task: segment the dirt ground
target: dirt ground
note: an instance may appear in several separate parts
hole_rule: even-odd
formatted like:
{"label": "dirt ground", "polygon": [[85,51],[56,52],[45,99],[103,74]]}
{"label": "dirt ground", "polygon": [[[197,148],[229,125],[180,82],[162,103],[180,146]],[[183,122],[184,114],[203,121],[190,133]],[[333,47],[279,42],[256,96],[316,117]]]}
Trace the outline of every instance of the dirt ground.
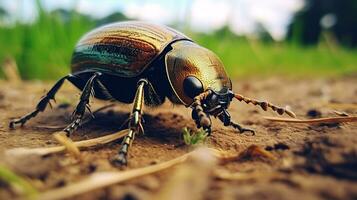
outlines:
{"label": "dirt ground", "polygon": [[[277,116],[272,112],[265,112],[256,107],[239,102],[233,101],[229,110],[233,119],[237,122],[256,131],[256,135],[239,134],[231,128],[225,127],[217,120],[213,118],[213,132],[206,142],[207,146],[235,152],[242,151],[251,145],[257,145],[271,152],[277,159],[273,161],[266,161],[258,159],[250,159],[227,163],[218,166],[233,173],[240,172],[275,176],[264,176],[247,180],[226,180],[210,179],[203,195],[205,199],[357,199],[357,123],[315,124],[317,125],[280,123],[267,121],[263,116]],[[129,152],[129,163],[126,168],[118,169],[110,165],[107,159],[116,154],[120,146],[120,141],[82,151],[82,160],[78,161],[68,154],[59,154],[42,157],[11,158],[3,155],[0,160],[20,175],[25,176],[40,191],[45,191],[80,181],[95,172],[125,170],[142,167],[173,159],[193,149],[182,144],[182,127],[194,128],[194,122],[190,119],[191,111],[183,106],[175,106],[167,102],[157,109],[145,108],[144,122],[145,136],[137,136]],[[240,80],[234,81],[234,91],[253,98],[268,100],[277,105],[288,106],[297,114],[298,118],[327,117],[336,116],[335,110],[348,113],[353,116],[357,116],[357,77],[346,77],[337,79],[294,79],[275,78]],[[17,147],[44,147],[58,145],[51,134],[57,130],[52,127],[69,124],[71,114],[79,96],[79,91],[67,83],[57,96],[57,103],[21,128],[9,131],[8,124],[9,120],[22,115],[32,110],[41,96],[50,88],[51,83],[31,82],[12,84],[2,81],[0,85],[0,152]],[[76,199],[146,199],[158,194],[165,185],[172,174],[172,168],[163,172],[147,176],[77,196]],[[98,113],[95,119],[79,128],[72,138],[76,141],[105,135],[120,130],[120,127],[128,117],[130,105],[119,104],[113,108]],[[16,197],[16,193],[4,182],[0,182],[0,199],[10,199]],[[93,99],[92,110],[109,103]]]}

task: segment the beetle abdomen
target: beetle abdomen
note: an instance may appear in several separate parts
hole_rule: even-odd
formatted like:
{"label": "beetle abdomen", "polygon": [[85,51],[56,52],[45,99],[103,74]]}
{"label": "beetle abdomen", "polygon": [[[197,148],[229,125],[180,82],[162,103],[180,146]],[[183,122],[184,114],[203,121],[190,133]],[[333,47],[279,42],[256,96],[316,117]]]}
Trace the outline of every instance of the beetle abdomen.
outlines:
{"label": "beetle abdomen", "polygon": [[135,77],[145,70],[148,65],[162,52],[167,45],[177,40],[188,39],[185,35],[165,26],[142,22],[119,22],[100,27],[83,36],[76,46],[72,59],[72,71],[74,72],[88,70],[92,69],[110,73],[125,77]]}

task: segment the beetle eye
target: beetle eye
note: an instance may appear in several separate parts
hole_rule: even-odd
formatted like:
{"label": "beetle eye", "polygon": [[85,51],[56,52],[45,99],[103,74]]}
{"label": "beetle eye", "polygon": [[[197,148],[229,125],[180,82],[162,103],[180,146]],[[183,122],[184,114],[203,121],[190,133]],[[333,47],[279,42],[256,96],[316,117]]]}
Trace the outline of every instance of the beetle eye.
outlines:
{"label": "beetle eye", "polygon": [[199,94],[203,92],[203,86],[200,80],[197,78],[193,76],[189,76],[185,78],[183,84],[184,93],[191,98],[193,98]]}

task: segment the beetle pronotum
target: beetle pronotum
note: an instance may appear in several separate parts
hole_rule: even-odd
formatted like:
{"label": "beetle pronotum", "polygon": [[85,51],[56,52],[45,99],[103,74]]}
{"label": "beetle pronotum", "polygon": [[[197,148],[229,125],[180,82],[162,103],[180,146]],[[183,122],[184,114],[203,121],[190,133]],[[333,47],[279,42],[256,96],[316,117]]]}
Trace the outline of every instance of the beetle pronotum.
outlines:
{"label": "beetle pronotum", "polygon": [[202,128],[209,133],[211,132],[211,123],[210,116],[217,117],[226,126],[231,126],[242,132],[248,131],[254,133],[252,129],[247,129],[232,121],[227,110],[232,99],[261,106],[264,110],[270,108],[280,114],[286,113],[292,117],[296,116],[292,112],[269,103],[250,99],[238,94],[233,93],[231,80],[228,78],[221,60],[211,51],[198,45],[185,35],[168,27],[150,23],[131,21],[111,24],[97,28],[83,36],[75,47],[71,64],[72,73],[60,79],[39,102],[34,111],[20,118],[10,122],[10,127],[14,128],[15,124],[24,124],[40,112],[44,111],[51,99],[55,100],[55,95],[66,79],[83,91],[79,102],[73,113],[72,123],[67,126],[64,130],[69,136],[77,129],[80,124],[86,109],[89,109],[89,100],[91,95],[97,98],[107,100],[113,99],[125,103],[134,103],[128,124],[129,131],[123,142],[118,154],[112,159],[112,163],[118,165],[126,164],[128,150],[135,136],[142,128],[141,122],[144,103],[150,106],[157,106],[162,104],[166,97],[173,103],[182,104],[192,109],[192,117],[198,128]]}

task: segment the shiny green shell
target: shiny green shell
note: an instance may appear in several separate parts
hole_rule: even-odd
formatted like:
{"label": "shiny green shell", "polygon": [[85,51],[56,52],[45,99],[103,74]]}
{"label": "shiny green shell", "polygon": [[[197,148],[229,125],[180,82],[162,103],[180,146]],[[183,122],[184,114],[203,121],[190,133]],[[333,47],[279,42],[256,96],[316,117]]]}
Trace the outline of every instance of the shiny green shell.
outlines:
{"label": "shiny green shell", "polygon": [[145,70],[155,58],[157,58],[169,44],[179,40],[191,40],[183,34],[177,31],[165,26],[144,22],[132,22],[122,22],[110,24],[97,28],[83,36],[77,44],[73,54],[71,64],[72,72],[76,72],[90,70],[105,72],[123,77],[133,77],[137,76]]}

